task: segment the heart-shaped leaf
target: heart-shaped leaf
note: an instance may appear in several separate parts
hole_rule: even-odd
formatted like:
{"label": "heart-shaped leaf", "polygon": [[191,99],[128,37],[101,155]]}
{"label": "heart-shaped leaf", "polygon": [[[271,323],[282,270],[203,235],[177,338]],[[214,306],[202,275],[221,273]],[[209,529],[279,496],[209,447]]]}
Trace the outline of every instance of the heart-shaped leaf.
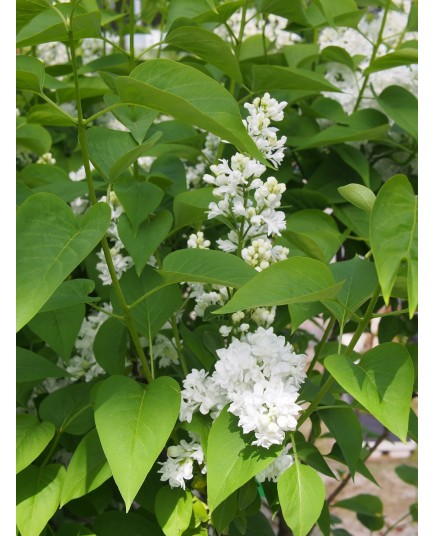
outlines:
{"label": "heart-shaped leaf", "polygon": [[350,357],[339,355],[332,355],[327,357],[324,362],[327,369],[341,386],[387,428],[405,443],[407,435],[414,374],[412,360],[405,346],[397,343],[384,343],[374,348],[365,354],[358,365],[354,364]]}
{"label": "heart-shaped leaf", "polygon": [[24,469],[38,457],[47,446],[53,437],[55,432],[55,428],[53,424],[49,422],[42,422],[32,415],[24,414],[22,415],[17,415],[16,430],[16,472],[18,473]]}
{"label": "heart-shaped leaf", "polygon": [[17,210],[17,275],[16,279],[17,289],[17,329],[23,327],[41,308],[61,283],[72,271],[93,249],[102,238],[110,223],[111,213],[107,204],[99,203],[90,209],[83,218],[77,218],[67,204],[55,195],[47,193],[39,193],[29,197]]}
{"label": "heart-shaped leaf", "polygon": [[180,402],[180,390],[176,381],[168,377],[159,377],[144,389],[142,385],[129,378],[122,376],[113,376],[103,382],[97,391],[95,403],[95,420],[98,433],[104,451],[113,473],[114,479],[125,502],[127,511],[151,468],[167,442],[179,414]]}

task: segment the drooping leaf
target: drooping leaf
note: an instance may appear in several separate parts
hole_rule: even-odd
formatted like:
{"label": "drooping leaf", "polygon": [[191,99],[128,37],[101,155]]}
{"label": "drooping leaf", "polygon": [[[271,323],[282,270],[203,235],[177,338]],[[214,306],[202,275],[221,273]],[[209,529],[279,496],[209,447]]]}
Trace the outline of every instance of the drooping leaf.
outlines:
{"label": "drooping leaf", "polygon": [[306,536],[319,517],[322,510],[325,497],[325,488],[323,482],[314,469],[296,462],[288,469],[283,474],[278,481],[277,489],[284,519],[293,532],[295,536]]}
{"label": "drooping leaf", "polygon": [[189,526],[193,508],[191,492],[176,488],[173,489],[167,486],[161,488],[157,494],[155,502],[155,514],[159,524],[166,536],[181,536]]}
{"label": "drooping leaf", "polygon": [[208,503],[211,511],[213,511],[236,490],[269,465],[279,454],[281,447],[273,445],[268,450],[262,447],[252,446],[253,434],[244,435],[238,424],[238,418],[224,409],[212,426],[209,434],[206,460],[207,464],[207,479]]}
{"label": "drooping leaf", "polygon": [[293,257],[287,260],[276,263],[256,275],[239,289],[228,303],[215,312],[219,314],[225,314],[253,307],[279,305],[294,303],[301,303],[318,301],[336,296],[343,283],[336,284],[332,274],[327,266],[321,262],[313,259],[302,257]]}
{"label": "drooping leaf", "polygon": [[[103,449],[111,468],[114,478],[128,510],[146,476],[164,447],[179,414],[180,400],[180,390],[176,381],[168,377],[159,377],[144,389],[140,384],[129,378],[122,376],[113,376],[103,382],[97,391],[95,405],[95,420],[98,433]],[[116,434],[112,434],[114,429],[118,430]]]}
{"label": "drooping leaf", "polygon": [[34,461],[45,449],[53,437],[55,432],[54,424],[47,422],[41,422],[34,415],[24,414],[18,414],[16,420],[16,472],[19,473]]}
{"label": "drooping leaf", "polygon": [[406,131],[416,140],[418,139],[418,102],[416,97],[411,93],[402,87],[398,86],[388,86],[377,98],[378,102],[386,113],[395,123]]}
{"label": "drooping leaf", "polygon": [[370,240],[380,284],[383,292],[384,298],[387,304],[400,266],[403,261],[407,264],[407,283],[410,317],[412,317],[417,306],[417,273],[418,267],[417,236],[417,198],[414,194],[411,184],[404,175],[396,175],[387,181],[379,191],[371,214],[370,225]]}
{"label": "drooping leaf", "polygon": [[16,352],[16,381],[19,383],[42,380],[49,378],[58,378],[69,377],[70,375],[67,371],[55,365],[45,358],[26,349],[17,347]]}
{"label": "drooping leaf", "polygon": [[118,77],[116,81],[117,88],[122,101],[131,104],[141,105],[161,111],[189,124],[193,124],[215,134],[232,143],[240,150],[246,152],[264,163],[264,159],[242,123],[240,113],[236,102],[227,90],[211,78],[192,67],[166,59],[156,59],[147,61],[133,70],[129,77]]}
{"label": "drooping leaf", "polygon": [[107,480],[112,474],[108,463],[101,446],[96,429],[93,429],[83,437],[76,449],[69,463],[65,476],[60,499],[60,507],[72,500],[85,495],[97,488]]}
{"label": "drooping leaf", "polygon": [[418,62],[418,53],[417,49],[411,48],[401,48],[388,54],[378,57],[371,62],[369,66],[364,72],[365,75],[403,65],[411,65]]}
{"label": "drooping leaf", "polygon": [[327,369],[343,388],[361,404],[388,429],[402,440],[406,441],[413,384],[413,367],[410,355],[403,345],[396,343],[385,343],[375,347],[364,355],[360,363],[356,366],[350,357],[338,355],[327,356],[324,363]]}
{"label": "drooping leaf", "polygon": [[39,193],[29,197],[17,210],[17,280],[17,330],[25,325],[41,308],[61,283],[71,272],[92,250],[103,236],[110,222],[110,208],[104,203],[99,203],[88,211],[84,217],[78,220],[65,202],[52,194]]}
{"label": "drooping leaf", "polygon": [[17,514],[16,519],[18,528],[23,536],[39,536],[47,523],[57,510],[65,472],[64,466],[57,464],[50,464],[42,467],[30,466],[18,475],[16,484],[17,490]]}

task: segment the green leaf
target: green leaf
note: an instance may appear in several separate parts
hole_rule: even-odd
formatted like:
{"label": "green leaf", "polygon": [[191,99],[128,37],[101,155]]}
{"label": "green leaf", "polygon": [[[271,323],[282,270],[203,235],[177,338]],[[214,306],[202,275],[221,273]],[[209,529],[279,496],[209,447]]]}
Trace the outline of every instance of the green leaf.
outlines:
{"label": "green leaf", "polygon": [[296,462],[288,469],[283,474],[279,479],[277,485],[278,493],[284,519],[293,532],[295,536],[306,536],[313,526],[319,517],[322,510],[325,497],[325,488],[322,480],[313,468]]}
{"label": "green leaf", "polygon": [[252,88],[254,92],[269,90],[299,90],[319,92],[323,91],[340,92],[340,90],[334,86],[321,75],[310,70],[306,69],[284,67],[273,65],[252,65]]}
{"label": "green leaf", "polygon": [[228,527],[235,517],[237,513],[238,509],[238,504],[237,493],[235,492],[230,495],[230,496],[220,503],[218,507],[211,512],[211,524],[220,532],[227,532]]}
{"label": "green leaf", "polygon": [[75,126],[75,121],[66,114],[62,113],[56,108],[50,104],[37,104],[30,109],[27,115],[27,119],[28,123],[35,123],[48,126]]}
{"label": "green leaf", "polygon": [[125,360],[127,353],[127,328],[115,318],[108,318],[100,327],[95,337],[93,348],[94,355],[97,362],[106,372],[112,375],[116,374],[121,375],[125,373]]}
{"label": "green leaf", "polygon": [[296,445],[297,454],[298,458],[315,469],[332,478],[336,478],[334,474],[329,467],[324,458],[314,444],[310,443],[305,440],[303,435],[299,432],[295,432],[294,437]]}
{"label": "green leaf", "polygon": [[[157,111],[137,106],[132,106],[124,105],[112,111],[113,115],[130,130],[132,135],[138,144],[142,143],[150,126],[151,126],[155,119],[159,115]],[[104,101],[110,106],[120,101],[118,96],[110,94],[106,94],[104,97]]]}
{"label": "green leaf", "polygon": [[29,150],[39,155],[39,156],[49,151],[52,144],[52,139],[48,131],[40,125],[24,123],[17,127],[16,138],[17,145]]}
{"label": "green leaf", "polygon": [[192,53],[196,55],[217,68],[234,80],[242,85],[243,81],[242,76],[237,59],[228,44],[220,37],[214,33],[201,27],[188,24],[170,30],[164,40],[169,44]]}
{"label": "green leaf", "polygon": [[55,365],[41,356],[35,353],[25,349],[17,347],[16,352],[16,382],[20,383],[37,381],[41,381],[47,378],[60,378],[69,377],[70,375],[67,371]]}
{"label": "green leaf", "polygon": [[367,352],[362,358],[360,364],[356,365],[347,356],[335,355],[326,357],[324,362],[327,369],[341,386],[387,428],[404,442],[406,441],[413,384],[413,367],[410,355],[405,347],[397,343],[384,343]]}
{"label": "green leaf", "polygon": [[44,450],[50,442],[54,435],[55,431],[54,425],[49,422],[40,422],[34,415],[18,414],[16,418],[16,472],[19,473],[34,461]]}
{"label": "green leaf", "polygon": [[194,124],[207,131],[211,132],[233,144],[240,150],[265,163],[264,158],[247,132],[241,120],[238,104],[226,89],[216,81],[192,67],[166,59],[155,59],[146,62],[134,69],[129,77],[117,77],[116,82],[117,88],[122,101],[127,103],[140,105],[159,110],[189,124]]}
{"label": "green leaf", "polygon": [[[55,41],[68,41],[68,34],[65,25],[58,13],[54,10],[50,8],[38,14],[27,23],[18,33],[16,46],[20,48]],[[99,11],[95,11],[87,13],[82,9],[76,9],[75,15],[72,19],[72,30],[75,39],[79,39],[91,37],[100,37],[100,27],[101,15]],[[64,15],[68,16],[72,5],[56,6]],[[81,14],[77,14],[80,10]]]}
{"label": "green leaf", "polygon": [[282,51],[285,57],[287,63],[290,68],[295,68],[307,63],[312,62],[318,58],[319,52],[319,47],[317,44],[307,43],[300,44],[296,44],[288,45],[282,47]]}
{"label": "green leaf", "polygon": [[345,65],[353,71],[355,67],[353,58],[351,56],[345,49],[338,46],[326,46],[321,52],[321,60],[325,62],[337,62]]}
{"label": "green leaf", "polygon": [[395,280],[400,266],[403,261],[407,263],[407,284],[410,314],[411,319],[417,306],[417,272],[418,268],[417,253],[417,198],[414,194],[411,184],[404,175],[396,175],[387,181],[379,191],[371,214],[370,225],[370,239],[380,284],[386,304],[388,303]]}
{"label": "green leaf", "polygon": [[228,303],[221,308],[214,312],[218,314],[224,314],[255,307],[311,302],[333,297],[338,293],[343,283],[336,285],[332,274],[327,266],[321,262],[313,259],[302,257],[293,257],[287,260],[276,263],[256,275],[239,289]]}
{"label": "green leaf", "polygon": [[353,169],[360,175],[363,180],[364,184],[368,187],[370,186],[370,170],[369,161],[362,152],[358,149],[349,145],[343,144],[341,145],[335,145],[333,149],[345,163]]}
{"label": "green leaf", "polygon": [[347,409],[324,409],[319,412],[321,418],[339,445],[346,462],[352,478],[354,478],[357,468],[362,446],[362,431],[360,422],[349,405]]}
{"label": "green leaf", "polygon": [[[147,338],[156,335],[172,314],[177,312],[182,303],[182,298],[180,290],[176,285],[169,288],[163,288],[172,283],[164,280],[157,271],[153,270],[150,266],[146,266],[142,272],[140,277],[137,276],[134,269],[130,269],[125,273],[120,281],[121,288],[128,303],[132,303],[142,297],[143,299],[140,304],[134,307],[131,314],[139,332]],[[111,299],[115,312],[122,314],[122,309],[119,304],[115,291],[112,288]]]}
{"label": "green leaf", "polygon": [[46,9],[49,5],[47,0],[16,0],[16,29],[17,33],[37,14]]}
{"label": "green leaf", "polygon": [[161,136],[161,134],[157,132],[149,139],[145,143],[138,145],[131,133],[121,131],[113,130],[102,127],[92,127],[86,131],[90,159],[97,170],[108,182],[112,182],[141,156],[148,154],[149,149],[154,145]]}
{"label": "green leaf", "polygon": [[96,518],[93,524],[93,527],[97,535],[112,536],[126,535],[143,536],[164,536],[157,524],[150,521],[142,515],[131,513],[126,514],[125,512],[111,510],[104,512]]}
{"label": "green leaf", "polygon": [[383,56],[377,58],[372,61],[367,69],[365,69],[364,73],[365,77],[366,75],[403,65],[411,65],[418,62],[418,51],[413,48],[401,48]]}
{"label": "green leaf", "polygon": [[38,59],[31,56],[18,55],[16,58],[16,88],[19,90],[30,90],[36,92],[42,93],[45,74],[44,64]]}
{"label": "green leaf", "polygon": [[326,306],[334,315],[342,326],[351,318],[351,312],[356,312],[358,308],[372,296],[378,284],[378,280],[374,263],[367,260],[362,260],[356,256],[351,260],[331,264],[330,269],[336,281],[344,281],[342,287],[337,295],[336,300],[326,300],[323,302]]}
{"label": "green leaf", "polygon": [[347,509],[354,512],[373,517],[382,516],[383,510],[383,505],[379,497],[367,494],[359,494],[359,495],[346,499],[336,502],[334,506]]}
{"label": "green leaf", "polygon": [[206,219],[205,211],[209,209],[209,204],[215,199],[212,192],[214,188],[210,187],[198,188],[200,189],[189,190],[180,193],[175,196],[173,205],[173,209],[175,221],[175,228],[178,229]]}
{"label": "green leaf", "polygon": [[404,482],[410,485],[417,487],[418,485],[418,471],[417,467],[413,467],[408,465],[403,464],[396,467],[395,471],[399,478]]}
{"label": "green leaf", "polygon": [[[95,420],[98,433],[104,451],[113,473],[114,479],[125,502],[128,511],[146,476],[164,447],[172,431],[179,414],[180,402],[180,390],[176,381],[168,377],[159,377],[144,389],[140,384],[129,378],[122,376],[113,376],[103,382],[97,391],[95,405]],[[118,433],[113,434],[114,428]]]}
{"label": "green leaf", "polygon": [[47,312],[74,306],[74,305],[87,303],[92,301],[95,299],[88,296],[95,288],[95,282],[89,279],[74,279],[63,282],[52,295],[41,309],[40,312]]}
{"label": "green leaf", "polygon": [[66,473],[60,499],[60,508],[71,500],[84,496],[97,488],[107,480],[112,474],[109,466],[101,446],[96,429],[93,429],[83,437],[76,449],[69,463]]}
{"label": "green leaf", "polygon": [[55,391],[44,398],[39,407],[39,415],[41,419],[52,422],[56,427],[59,432],[66,432],[73,435],[81,435],[87,432],[94,426],[92,409],[89,402],[90,392],[93,386],[93,383],[76,383]]}
{"label": "green leaf", "polygon": [[352,183],[338,188],[339,193],[348,201],[357,207],[370,214],[373,208],[376,198],[375,194],[368,188],[362,185],[356,183]]}
{"label": "green leaf", "polygon": [[288,240],[291,254],[291,246],[294,246],[308,256],[328,264],[334,256],[342,243],[342,238],[334,219],[329,215],[317,209],[306,209],[294,213],[289,216],[286,221],[286,230],[282,231],[282,236]]}
{"label": "green leaf", "polygon": [[40,337],[43,341],[47,342],[54,351],[68,363],[76,339],[81,327],[85,313],[85,308],[84,304],[78,304],[70,307],[39,313],[29,322],[30,329]]}
{"label": "green leaf", "polygon": [[388,86],[377,98],[377,100],[384,111],[395,123],[406,131],[416,140],[418,139],[418,102],[416,97],[411,93],[402,87],[398,86]]}
{"label": "green leaf", "polygon": [[102,238],[110,222],[111,213],[107,204],[99,203],[90,209],[83,218],[77,218],[67,204],[55,195],[46,193],[39,193],[29,197],[17,210],[17,235],[17,329],[21,329],[41,308],[61,283],[71,272],[93,249]]}
{"label": "green leaf", "polygon": [[157,494],[155,502],[155,514],[159,524],[166,536],[181,536],[189,526],[193,510],[192,497],[191,493],[177,488],[173,489],[167,486],[161,488]]}
{"label": "green leaf", "polygon": [[120,177],[114,184],[114,190],[123,207],[135,233],[137,233],[141,223],[159,206],[164,195],[163,191],[152,183],[140,182],[131,177]]}
{"label": "green leaf", "polygon": [[204,249],[183,249],[171,253],[163,260],[163,270],[159,271],[167,281],[175,282],[188,281],[209,283],[238,288],[249,281],[255,275],[256,271],[235,255],[229,255],[223,252]]}
{"label": "green leaf", "polygon": [[206,461],[207,465],[207,478],[208,504],[211,512],[235,491],[268,466],[278,455],[282,447],[274,445],[267,449],[251,445],[254,434],[244,435],[238,424],[238,418],[224,409],[212,426],[209,434]]}
{"label": "green leaf", "polygon": [[129,220],[126,215],[121,215],[117,225],[120,238],[126,249],[133,259],[137,275],[140,275],[150,256],[154,254],[158,247],[164,240],[171,228],[173,219],[171,212],[163,210],[140,225],[139,229],[135,233]]}
{"label": "green leaf", "polygon": [[58,464],[51,464],[42,467],[30,466],[24,471],[17,476],[17,513],[16,518],[18,529],[23,536],[39,536],[47,523],[57,510],[63,481],[65,473],[64,467]]}

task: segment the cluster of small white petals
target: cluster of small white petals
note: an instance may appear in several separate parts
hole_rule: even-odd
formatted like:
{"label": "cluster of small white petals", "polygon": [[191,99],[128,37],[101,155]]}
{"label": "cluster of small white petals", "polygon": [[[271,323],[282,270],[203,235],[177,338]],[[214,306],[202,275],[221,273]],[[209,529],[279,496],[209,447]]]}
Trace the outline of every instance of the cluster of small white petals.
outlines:
{"label": "cluster of small white petals", "polygon": [[204,146],[195,166],[186,166],[186,174],[187,188],[194,188],[199,186],[205,173],[206,169],[210,163],[215,161],[217,154],[217,152],[221,139],[217,136],[211,133],[208,133],[205,139]]}
{"label": "cluster of small white petals", "polygon": [[300,408],[296,403],[299,388],[306,376],[304,369],[307,356],[295,354],[293,347],[281,336],[277,336],[271,328],[266,329],[259,327],[255,332],[247,334],[240,339],[233,339],[228,347],[217,350],[218,360],[215,365],[215,372],[210,376],[204,371],[193,370],[186,378],[183,385],[180,419],[190,421],[193,413],[198,410],[203,414],[214,412],[213,419],[221,408],[230,402],[229,411],[239,418],[239,424],[245,434],[254,432],[256,438],[252,443],[267,448],[274,444],[282,444],[286,433],[295,429]]}
{"label": "cluster of small white petals", "polygon": [[[367,13],[361,19],[358,25],[358,29],[341,27],[335,28],[324,28],[320,33],[318,43],[321,50],[330,46],[335,46],[343,48],[352,56],[365,56],[359,63],[356,71],[352,71],[348,66],[333,62],[328,63],[325,77],[334,85],[340,89],[342,93],[332,92],[323,92],[324,95],[339,102],[347,113],[352,113],[359,96],[360,88],[363,82],[363,72],[369,65],[372,56],[374,44],[377,42],[385,10],[381,9],[373,13]],[[379,108],[375,96],[380,94],[387,86],[398,85],[417,95],[418,73],[417,65],[404,65],[372,73],[369,78],[369,83],[365,89],[358,108],[374,107]],[[382,41],[376,53],[376,57],[380,57],[393,51],[401,42],[417,39],[417,32],[406,32],[408,16],[412,0],[404,0],[398,3],[401,10],[389,10],[382,35]]]}
{"label": "cluster of small white petals", "polygon": [[267,468],[262,471],[256,476],[256,480],[261,483],[266,480],[270,481],[277,482],[280,477],[294,462],[294,460],[292,456],[288,454],[290,448],[290,444],[287,444],[279,455]]}
{"label": "cluster of small white petals", "polygon": [[205,239],[203,231],[199,231],[195,234],[191,234],[187,242],[187,246],[188,248],[199,249],[208,249],[210,245],[210,241]]}
{"label": "cluster of small white petals", "polygon": [[47,152],[47,153],[42,154],[39,158],[36,163],[39,164],[45,164],[52,165],[56,164],[56,161],[51,152]]}
{"label": "cluster of small white petals", "polygon": [[137,161],[139,166],[143,168],[146,172],[150,172],[152,164],[153,164],[156,159],[156,157],[142,156],[143,157],[139,157]]}
{"label": "cluster of small white petals", "polygon": [[159,462],[162,468],[157,471],[161,474],[160,481],[167,481],[172,488],[179,487],[185,490],[185,481],[193,479],[193,472],[194,462],[203,467],[201,473],[206,473],[206,467],[204,464],[204,455],[201,445],[193,440],[189,444],[186,440],[181,440],[179,445],[171,446],[167,449],[167,453],[168,459],[164,462]]}
{"label": "cluster of small white petals", "polygon": [[48,66],[57,65],[68,63],[69,60],[67,48],[65,44],[58,42],[53,42],[51,43],[47,43],[41,44],[36,47],[36,57],[42,61]]}
{"label": "cluster of small white petals", "polygon": [[[80,215],[84,213],[90,205],[88,197],[79,197],[71,201],[70,205],[75,214]],[[69,172],[69,179],[74,182],[82,181],[86,179],[86,172],[83,164],[78,170]],[[91,171],[95,169],[91,162],[90,167]]]}
{"label": "cluster of small white petals", "polygon": [[287,259],[289,249],[281,246],[273,246],[271,241],[267,238],[260,238],[258,239],[252,240],[251,245],[245,248],[241,252],[242,258],[251,266],[253,267],[259,272],[269,267],[272,263]]}
{"label": "cluster of small white petals", "polygon": [[158,364],[160,368],[168,367],[173,364],[179,364],[179,359],[176,347],[175,339],[170,340],[169,338],[162,334],[158,334],[155,339],[153,346],[153,355],[154,359],[158,360]]}
{"label": "cluster of small white petals", "polygon": [[[113,49],[112,45],[97,38],[86,38],[81,41],[81,55],[83,63],[86,64],[99,58],[103,55],[112,53]],[[111,41],[117,44],[119,39],[117,35],[108,33],[104,36]]]}
{"label": "cluster of small white petals", "polygon": [[[288,23],[287,19],[282,17],[271,14],[265,17],[259,13],[255,8],[249,8],[246,12],[246,21],[243,32],[244,39],[257,35],[261,35],[264,33],[265,37],[271,42],[275,49],[280,50],[283,46],[292,44],[301,41],[301,37],[296,33],[285,31]],[[237,36],[239,35],[242,22],[242,11],[238,10],[225,22],[233,32],[231,34],[225,25],[219,26],[213,31],[223,39],[230,42],[233,35]]]}
{"label": "cluster of small white petals", "polygon": [[[86,179],[86,172],[83,164],[77,171],[71,171],[69,174],[69,178],[74,182],[76,182],[81,181]],[[91,170],[93,168],[92,164],[91,166]]]}
{"label": "cluster of small white petals", "polygon": [[218,305],[223,306],[229,299],[227,288],[222,286],[214,285],[211,286],[211,291],[206,289],[210,287],[200,283],[191,283],[190,286],[191,290],[190,297],[196,300],[194,311],[197,317],[203,317],[206,309],[211,306]]}
{"label": "cluster of small white petals", "polygon": [[269,327],[274,321],[276,313],[276,307],[274,306],[269,308],[265,307],[258,307],[251,310],[251,318],[258,326]]}
{"label": "cluster of small white petals", "polygon": [[[120,240],[116,240],[114,245],[110,249],[110,253],[116,274],[118,278],[131,267],[134,263],[133,259],[129,256],[123,254],[124,245]],[[112,284],[112,280],[105,258],[102,248],[97,254],[97,256],[101,261],[96,264],[96,268],[99,273],[98,276],[101,280],[103,285],[108,285]]]}
{"label": "cluster of small white petals", "polygon": [[[75,379],[79,379],[83,378],[87,382],[100,375],[105,373],[104,371],[96,361],[93,351],[93,346],[96,335],[101,325],[107,320],[108,316],[102,312],[93,311],[83,321],[81,327],[74,345],[74,354],[69,363],[66,369],[69,373],[73,375]],[[112,307],[110,303],[105,303],[101,305],[104,310],[112,313]]]}

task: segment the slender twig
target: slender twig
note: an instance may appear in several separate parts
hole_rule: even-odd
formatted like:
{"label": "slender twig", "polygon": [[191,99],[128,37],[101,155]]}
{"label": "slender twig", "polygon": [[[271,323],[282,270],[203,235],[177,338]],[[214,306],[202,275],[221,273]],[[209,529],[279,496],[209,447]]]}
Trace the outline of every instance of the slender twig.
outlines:
{"label": "slender twig", "polygon": [[105,108],[94,114],[88,118],[83,120],[83,124],[86,126],[97,118],[105,114],[110,112],[115,109],[120,107],[121,106],[125,106],[125,103],[119,102],[117,102]]}
{"label": "slender twig", "polygon": [[185,376],[187,376],[189,372],[188,368],[182,348],[180,336],[178,326],[176,320],[176,316],[173,314],[170,320],[174,336],[178,355],[182,370]]}
{"label": "slender twig", "polygon": [[111,317],[121,321],[124,321],[124,317],[107,310],[96,305],[92,302],[86,302],[87,304],[96,310],[105,314]]}
{"label": "slender twig", "polygon": [[324,332],[321,340],[315,349],[315,353],[307,371],[307,375],[309,376],[318,360],[321,354],[322,350],[328,339],[335,325],[336,320],[330,320]]}

